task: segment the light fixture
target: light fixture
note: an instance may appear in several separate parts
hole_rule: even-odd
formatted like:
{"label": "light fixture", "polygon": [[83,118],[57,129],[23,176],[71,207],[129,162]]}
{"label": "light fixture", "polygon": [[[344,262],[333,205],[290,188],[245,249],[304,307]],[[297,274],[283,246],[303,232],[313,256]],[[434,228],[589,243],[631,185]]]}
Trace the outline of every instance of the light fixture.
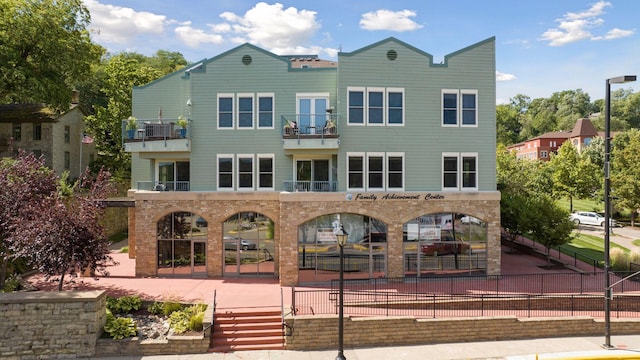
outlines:
{"label": "light fixture", "polygon": [[611,102],[610,98],[611,88],[611,84],[618,84],[636,81],[636,75],[624,75],[606,79],[605,102],[605,131],[604,178],[604,238],[604,278],[605,314],[605,343],[602,348],[612,349],[611,340],[611,333],[610,318],[611,302],[613,295],[612,287],[610,283],[609,275],[610,271],[610,222],[611,212],[610,205],[610,149],[611,145],[610,132],[610,110]]}
{"label": "light fixture", "polygon": [[186,105],[188,106],[192,106],[192,102],[190,97],[188,100],[187,98]]}

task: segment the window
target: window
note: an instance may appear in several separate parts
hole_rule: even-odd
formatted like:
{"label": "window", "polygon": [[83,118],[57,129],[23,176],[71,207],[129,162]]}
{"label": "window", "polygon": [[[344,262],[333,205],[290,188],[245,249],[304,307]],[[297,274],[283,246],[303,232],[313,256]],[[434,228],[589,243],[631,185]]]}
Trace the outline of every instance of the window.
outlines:
{"label": "window", "polygon": [[41,140],[42,136],[42,124],[38,123],[34,123],[33,126],[33,140]]}
{"label": "window", "polygon": [[388,189],[400,190],[404,189],[404,179],[403,175],[404,163],[404,154],[398,154],[389,153],[387,156],[387,186]]}
{"label": "window", "polygon": [[370,190],[384,190],[384,154],[368,154],[367,159],[367,188]]}
{"label": "window", "polygon": [[477,126],[478,120],[477,110],[478,104],[477,90],[466,90],[444,89],[442,92],[442,126],[463,126],[461,127]]}
{"label": "window", "polygon": [[348,91],[348,124],[364,124],[364,90],[355,89]]}
{"label": "window", "polygon": [[364,189],[364,154],[347,154],[347,170],[348,176],[347,183],[349,189]]}
{"label": "window", "polygon": [[70,128],[69,126],[65,126],[64,129],[64,142],[68,144],[69,142],[70,144]]}
{"label": "window", "polygon": [[273,94],[258,94],[258,128],[274,128],[274,119],[273,98]]}
{"label": "window", "polygon": [[371,125],[384,125],[384,94],[383,89],[369,89],[367,95],[367,103],[368,107],[367,118],[368,119],[367,123]]}
{"label": "window", "polygon": [[268,155],[258,154],[258,190],[273,190],[274,188],[273,179],[274,181],[274,175],[273,171],[274,167],[274,155]]}
{"label": "window", "polygon": [[253,120],[254,116],[253,103],[253,95],[239,94],[238,97],[238,129],[249,129],[253,128]]}
{"label": "window", "polygon": [[543,150],[543,151],[540,152],[540,157],[543,158],[547,158],[548,156],[548,152]]}
{"label": "window", "polygon": [[20,141],[21,139],[21,124],[19,123],[13,123],[12,132],[14,141]]}
{"label": "window", "polygon": [[238,155],[238,189],[253,189],[253,160],[254,160],[252,155]]}
{"label": "window", "polygon": [[70,170],[70,152],[64,152],[64,169],[66,170]]}
{"label": "window", "polygon": [[218,128],[233,128],[233,95],[223,94],[218,94]]}
{"label": "window", "polygon": [[388,125],[399,125],[403,124],[404,114],[404,90],[400,89],[388,89],[387,98],[388,96]]}
{"label": "window", "polygon": [[443,179],[442,184],[443,190],[477,190],[478,188],[477,180],[478,176],[477,169],[477,153],[443,153],[442,162]]}
{"label": "window", "polygon": [[468,91],[462,91],[462,107],[462,126],[477,126],[477,96],[476,92]]}
{"label": "window", "polygon": [[226,155],[220,154],[217,156],[218,170],[218,190],[233,190],[233,155]]}

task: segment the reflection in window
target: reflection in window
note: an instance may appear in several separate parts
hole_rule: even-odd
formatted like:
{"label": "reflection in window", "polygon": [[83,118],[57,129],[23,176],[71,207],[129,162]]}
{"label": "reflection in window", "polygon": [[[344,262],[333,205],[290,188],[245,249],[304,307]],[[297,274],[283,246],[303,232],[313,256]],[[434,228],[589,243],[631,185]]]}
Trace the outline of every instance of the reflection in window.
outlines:
{"label": "reflection in window", "polygon": [[382,277],[386,276],[387,228],[385,223],[374,218],[358,214],[330,214],[318,217],[299,226],[298,231],[298,248],[299,282],[303,283],[308,282],[329,281],[338,277],[339,263],[339,250],[335,233],[339,230],[341,224],[349,235],[344,249],[346,278],[361,278]]}
{"label": "reflection in window", "polygon": [[469,215],[457,213],[434,213],[417,217],[403,224],[403,244],[404,270],[405,276],[428,276],[435,273],[470,272],[485,272],[487,265],[486,253],[487,243],[487,224],[480,219]]}
{"label": "reflection in window", "polygon": [[157,255],[158,275],[165,275],[190,276],[199,273],[203,275],[206,274],[206,246],[207,232],[206,221],[200,217],[190,212],[174,212],[165,216],[157,222],[157,229],[158,251]]}
{"label": "reflection in window", "polygon": [[224,272],[225,276],[230,276],[242,274],[262,275],[275,273],[274,253],[275,255],[274,222],[263,214],[255,212],[242,212],[234,214],[223,222],[223,240],[224,258],[225,262],[224,267]]}

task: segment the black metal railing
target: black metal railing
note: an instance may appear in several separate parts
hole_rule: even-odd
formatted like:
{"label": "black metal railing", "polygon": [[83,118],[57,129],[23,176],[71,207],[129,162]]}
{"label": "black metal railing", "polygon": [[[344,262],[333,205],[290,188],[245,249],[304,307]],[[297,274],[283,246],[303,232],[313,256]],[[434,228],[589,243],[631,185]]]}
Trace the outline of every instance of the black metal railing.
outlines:
{"label": "black metal railing", "polygon": [[[550,273],[494,276],[436,276],[413,278],[392,278],[348,279],[344,281],[346,314],[361,316],[366,315],[404,315],[437,317],[513,315],[526,317],[584,315],[603,317],[604,273],[595,273]],[[337,280],[332,280],[330,289],[292,290],[292,303],[294,314],[336,314]],[[640,317],[640,278],[637,274],[628,280],[614,286],[613,312],[619,317]],[[610,274],[612,284],[630,274],[624,273]]]}
{"label": "black metal railing", "polygon": [[303,181],[287,180],[283,182],[283,191],[294,192],[304,192],[308,191],[317,192],[337,192],[337,181]]}
{"label": "black metal railing", "polygon": [[338,127],[337,127],[340,116],[336,114],[327,114],[307,114],[285,115],[281,115],[281,122],[282,136],[286,138],[313,138],[336,137],[338,134]]}
{"label": "black metal railing", "polygon": [[183,119],[172,118],[166,119],[147,119],[123,120],[121,126],[123,143],[133,142],[178,139],[184,138],[191,139],[191,119],[184,119],[187,122],[185,127],[181,126],[179,122]]}

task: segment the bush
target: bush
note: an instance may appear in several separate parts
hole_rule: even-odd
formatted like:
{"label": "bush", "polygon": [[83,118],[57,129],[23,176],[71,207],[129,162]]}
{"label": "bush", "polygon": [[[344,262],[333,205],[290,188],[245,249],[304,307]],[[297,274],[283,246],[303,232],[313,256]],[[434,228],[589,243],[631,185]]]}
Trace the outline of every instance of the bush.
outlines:
{"label": "bush", "polygon": [[2,289],[0,289],[0,292],[8,293],[9,292],[13,292],[21,289],[21,278],[18,274],[13,274],[7,278]]}
{"label": "bush", "polygon": [[182,309],[182,305],[179,303],[171,301],[167,302],[165,302],[163,306],[163,314],[168,317],[173,313]]}
{"label": "bush", "polygon": [[137,334],[137,327],[133,319],[129,318],[118,317],[114,317],[112,313],[107,309],[107,316],[105,325],[104,330],[114,339],[121,339],[134,336]]}
{"label": "bush", "polygon": [[610,251],[610,256],[612,268],[615,271],[627,271],[629,268],[629,257],[622,249],[618,248],[611,248]]}
{"label": "bush", "polygon": [[159,314],[163,314],[164,307],[164,303],[155,301],[157,302],[154,302],[147,307],[147,311],[152,314],[159,315]]}
{"label": "bush", "polygon": [[169,318],[170,326],[177,335],[185,332],[188,330],[195,331],[201,331],[203,328],[204,312],[207,306],[203,304],[196,304],[182,310],[173,312]]}
{"label": "bush", "polygon": [[119,314],[128,313],[139,310],[142,305],[141,299],[137,296],[123,296],[117,299],[115,298],[107,297],[106,305],[109,310],[113,313]]}

